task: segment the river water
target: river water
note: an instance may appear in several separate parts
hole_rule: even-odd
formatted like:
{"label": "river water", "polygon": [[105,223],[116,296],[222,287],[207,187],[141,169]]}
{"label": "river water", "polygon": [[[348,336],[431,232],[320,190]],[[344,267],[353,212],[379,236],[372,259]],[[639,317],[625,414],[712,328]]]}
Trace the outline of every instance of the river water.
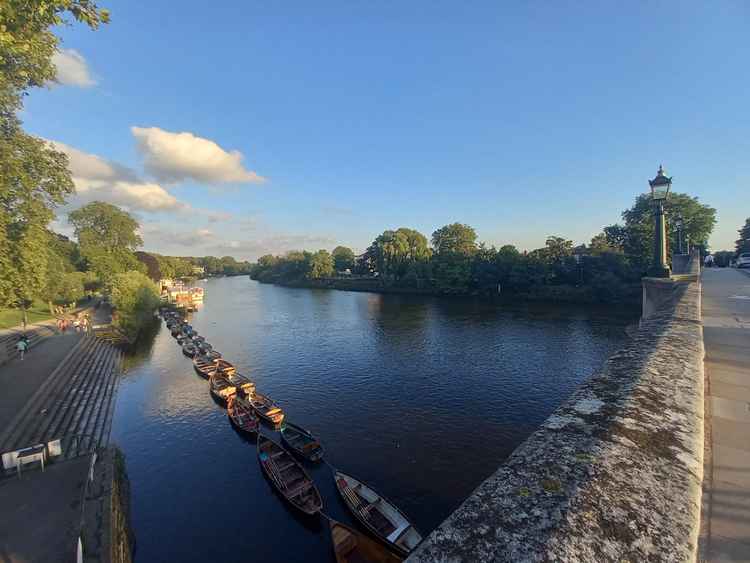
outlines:
{"label": "river water", "polygon": [[[192,324],[220,353],[256,381],[258,390],[274,398],[286,411],[288,420],[313,430],[323,440],[328,463],[358,477],[400,506],[426,535],[469,495],[578,385],[596,371],[626,339],[624,328],[634,318],[589,308],[510,307],[474,300],[283,288],[236,277],[205,281],[205,306],[192,316]],[[334,561],[326,520],[300,516],[277,495],[259,468],[254,442],[237,433],[227,420],[226,411],[210,397],[207,382],[198,376],[162,322],[126,359],[126,369],[119,386],[112,438],[124,450],[131,486],[132,516],[137,542],[137,562]],[[338,497],[327,465],[308,467],[323,496],[325,513],[344,522],[353,522]],[[266,426],[265,434],[279,436]]]}

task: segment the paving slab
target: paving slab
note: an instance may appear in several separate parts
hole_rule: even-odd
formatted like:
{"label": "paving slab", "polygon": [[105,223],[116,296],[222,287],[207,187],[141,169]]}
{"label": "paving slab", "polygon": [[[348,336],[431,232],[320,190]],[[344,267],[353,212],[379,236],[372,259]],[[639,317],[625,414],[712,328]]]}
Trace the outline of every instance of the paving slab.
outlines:
{"label": "paving slab", "polygon": [[710,458],[706,480],[703,518],[707,532],[703,557],[710,562],[750,561],[750,298],[750,286],[747,275],[732,269],[705,269],[702,275],[703,330],[706,355],[705,370],[709,392],[707,399],[711,415],[708,424],[711,430]]}
{"label": "paving slab", "polygon": [[35,468],[25,468],[21,478],[11,477],[0,481],[0,496],[2,503],[0,514],[0,561],[7,563],[51,563],[75,561],[77,542],[81,521],[82,496],[90,464],[90,455],[49,465],[44,472]]}

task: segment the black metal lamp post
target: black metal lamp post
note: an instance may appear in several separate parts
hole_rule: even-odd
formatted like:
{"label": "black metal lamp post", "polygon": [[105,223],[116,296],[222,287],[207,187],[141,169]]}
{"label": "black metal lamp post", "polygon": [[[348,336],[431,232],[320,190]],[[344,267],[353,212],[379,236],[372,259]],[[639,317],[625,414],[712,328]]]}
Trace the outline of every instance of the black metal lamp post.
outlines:
{"label": "black metal lamp post", "polygon": [[655,210],[655,221],[654,254],[653,263],[648,275],[655,277],[669,277],[671,273],[667,259],[666,230],[666,225],[664,211],[664,203],[668,198],[672,181],[672,177],[667,177],[664,173],[663,167],[660,164],[657,175],[654,179],[649,181]]}

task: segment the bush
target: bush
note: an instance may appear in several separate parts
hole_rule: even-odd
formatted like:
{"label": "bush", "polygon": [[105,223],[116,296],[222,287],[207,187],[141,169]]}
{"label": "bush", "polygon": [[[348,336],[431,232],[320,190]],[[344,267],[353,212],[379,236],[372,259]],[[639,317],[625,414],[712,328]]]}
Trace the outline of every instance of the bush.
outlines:
{"label": "bush", "polygon": [[136,271],[131,271],[118,274],[113,277],[111,287],[111,301],[117,313],[115,324],[127,334],[129,338],[135,339],[142,327],[146,325],[153,317],[153,313],[160,303],[160,298],[157,286],[143,273]]}

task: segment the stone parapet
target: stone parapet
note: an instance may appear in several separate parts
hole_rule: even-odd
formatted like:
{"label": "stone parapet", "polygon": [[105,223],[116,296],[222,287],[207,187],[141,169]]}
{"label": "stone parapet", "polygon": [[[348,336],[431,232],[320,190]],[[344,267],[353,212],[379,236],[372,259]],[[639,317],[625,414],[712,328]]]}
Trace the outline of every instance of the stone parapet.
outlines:
{"label": "stone parapet", "polygon": [[484,483],[408,557],[408,562],[665,561],[695,561],[700,518],[704,422],[703,351],[699,283],[669,280],[658,282],[659,303],[641,323],[630,342],[608,360],[601,372],[584,384]]}

